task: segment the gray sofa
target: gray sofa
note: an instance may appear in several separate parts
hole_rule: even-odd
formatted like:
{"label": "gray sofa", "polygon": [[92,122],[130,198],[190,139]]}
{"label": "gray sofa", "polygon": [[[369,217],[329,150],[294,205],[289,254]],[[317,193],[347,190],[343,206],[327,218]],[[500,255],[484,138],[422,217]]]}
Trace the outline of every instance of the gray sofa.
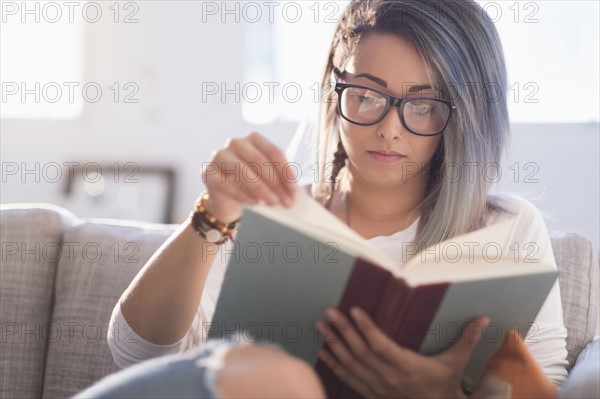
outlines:
{"label": "gray sofa", "polygon": [[[62,208],[40,204],[3,205],[0,212],[1,248],[0,285],[0,398],[62,398],[71,396],[118,369],[113,361],[106,342],[107,328],[117,328],[121,333],[117,339],[132,339],[119,327],[108,325],[111,312],[121,294],[146,261],[177,226],[110,220],[80,219]],[[560,282],[568,340],[570,376],[560,392],[563,397],[600,397],[598,385],[599,339],[592,340],[597,333],[598,305],[598,257],[589,240],[574,232],[553,232],[552,237],[553,248],[560,272]]]}

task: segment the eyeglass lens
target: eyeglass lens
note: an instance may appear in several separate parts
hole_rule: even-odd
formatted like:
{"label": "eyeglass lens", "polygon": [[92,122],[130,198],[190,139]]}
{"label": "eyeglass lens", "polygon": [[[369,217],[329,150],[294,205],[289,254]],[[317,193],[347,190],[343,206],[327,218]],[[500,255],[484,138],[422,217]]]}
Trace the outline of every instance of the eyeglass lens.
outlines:
{"label": "eyeglass lens", "polygon": [[[403,105],[403,118],[407,128],[412,131],[421,134],[435,134],[441,131],[446,124],[450,113],[450,106],[443,102],[433,99],[429,99],[415,98],[417,99],[406,100]],[[387,109],[387,98],[376,92],[366,88],[356,87],[347,87],[342,91],[341,100],[341,111],[343,116],[353,122],[361,124],[373,124],[380,120]]]}

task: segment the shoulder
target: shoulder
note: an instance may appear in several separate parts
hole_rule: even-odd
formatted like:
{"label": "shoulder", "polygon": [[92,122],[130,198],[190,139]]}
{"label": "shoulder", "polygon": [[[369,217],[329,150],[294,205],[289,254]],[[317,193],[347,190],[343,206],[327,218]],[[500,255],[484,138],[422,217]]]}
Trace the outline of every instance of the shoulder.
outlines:
{"label": "shoulder", "polygon": [[499,193],[488,196],[488,202],[505,210],[501,211],[491,212],[487,222],[488,225],[494,224],[512,218],[516,219],[505,246],[512,251],[516,251],[529,259],[534,259],[543,260],[548,263],[555,263],[554,259],[548,230],[542,214],[534,204],[528,199],[518,195],[510,193]]}
{"label": "shoulder", "polygon": [[511,193],[503,192],[488,195],[488,204],[490,204],[492,208],[488,217],[488,224],[493,224],[511,218],[515,217],[522,223],[539,223],[544,221],[541,213],[537,207],[528,199],[522,196]]}

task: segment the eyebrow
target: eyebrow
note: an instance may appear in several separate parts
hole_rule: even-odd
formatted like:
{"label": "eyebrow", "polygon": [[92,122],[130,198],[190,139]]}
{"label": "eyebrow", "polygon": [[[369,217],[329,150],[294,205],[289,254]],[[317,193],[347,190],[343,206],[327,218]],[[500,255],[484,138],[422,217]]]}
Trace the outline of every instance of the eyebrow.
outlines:
{"label": "eyebrow", "polygon": [[433,89],[431,85],[427,84],[420,84],[422,85],[417,85],[411,86],[408,88],[408,92],[411,93],[417,92],[425,90],[429,90]]}
{"label": "eyebrow", "polygon": [[[385,88],[387,88],[387,82],[384,80],[368,73],[362,73],[355,75],[355,78],[364,77],[372,81]],[[413,93],[425,90],[433,89],[431,85],[427,84],[423,84],[419,85],[414,85],[409,87],[408,90],[409,93]]]}
{"label": "eyebrow", "polygon": [[355,78],[364,77],[371,80],[376,83],[383,87],[387,88],[387,83],[386,81],[382,79],[372,75],[368,73],[361,73],[356,75],[355,74]]}

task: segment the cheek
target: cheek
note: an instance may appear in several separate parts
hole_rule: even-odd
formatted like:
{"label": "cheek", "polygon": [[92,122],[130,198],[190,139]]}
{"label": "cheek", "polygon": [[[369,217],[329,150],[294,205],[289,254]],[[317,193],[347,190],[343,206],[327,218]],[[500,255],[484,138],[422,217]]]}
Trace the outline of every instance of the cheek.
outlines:
{"label": "cheek", "polygon": [[[368,138],[376,136],[376,128],[355,125],[340,118],[338,122],[340,134],[340,138],[348,156],[352,158],[359,157],[361,152],[367,151],[369,145],[374,141]],[[406,131],[403,143],[397,147],[400,150],[404,150],[407,155],[414,161],[420,163],[428,163],[432,158],[441,142],[442,136],[424,137],[416,136]]]}
{"label": "cheek", "polygon": [[418,143],[418,146],[415,146],[416,153],[417,153],[423,162],[429,162],[435,153],[437,149],[441,142],[441,136],[437,136],[429,138],[423,138],[423,140]]}
{"label": "cheek", "polygon": [[339,123],[340,137],[345,150],[347,154],[351,156],[355,152],[362,147],[365,147],[361,143],[362,138],[367,137],[368,132],[364,132],[367,128],[352,124],[346,121],[342,120]]}

